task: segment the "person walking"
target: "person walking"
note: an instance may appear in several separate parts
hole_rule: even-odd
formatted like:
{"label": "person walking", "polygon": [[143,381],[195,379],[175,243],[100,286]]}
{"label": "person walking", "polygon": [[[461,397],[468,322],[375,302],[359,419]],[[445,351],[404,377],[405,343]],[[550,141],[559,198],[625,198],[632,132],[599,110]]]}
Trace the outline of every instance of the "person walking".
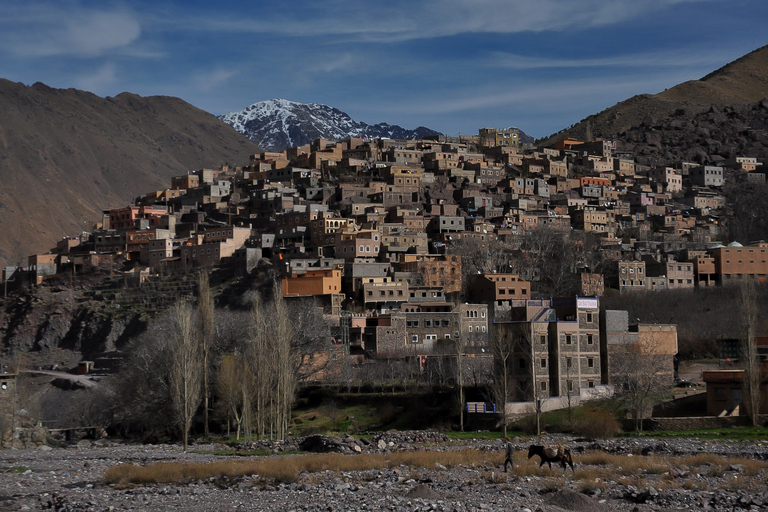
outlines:
{"label": "person walking", "polygon": [[509,438],[504,438],[505,447],[506,455],[504,463],[504,469],[507,473],[508,464],[514,467],[513,457],[514,453],[514,449],[512,443],[507,439]]}

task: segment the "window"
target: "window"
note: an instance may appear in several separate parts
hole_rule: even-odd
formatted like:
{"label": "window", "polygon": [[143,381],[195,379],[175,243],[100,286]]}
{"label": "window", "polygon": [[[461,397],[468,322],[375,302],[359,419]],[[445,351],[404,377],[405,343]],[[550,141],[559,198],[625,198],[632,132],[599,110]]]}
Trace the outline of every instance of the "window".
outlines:
{"label": "window", "polygon": [[414,334],[413,336],[412,334],[412,343],[418,343],[419,338],[418,335]]}
{"label": "window", "polygon": [[541,381],[540,384],[540,390],[542,391],[546,391],[547,389],[547,382],[545,381]]}
{"label": "window", "polygon": [[593,334],[587,334],[587,341],[588,345],[592,345],[593,343]]}
{"label": "window", "polygon": [[568,357],[567,359],[566,357],[566,368],[572,368],[572,358]]}
{"label": "window", "polygon": [[567,388],[569,393],[573,391],[573,381],[569,380],[567,382]]}
{"label": "window", "polygon": [[541,358],[540,363],[541,368],[546,368],[547,366],[547,359],[545,358]]}
{"label": "window", "polygon": [[565,341],[566,345],[571,345],[572,343],[572,337],[570,334],[566,334],[565,337]]}
{"label": "window", "polygon": [[468,328],[468,332],[471,332],[469,333],[473,332],[473,326],[470,325]]}
{"label": "window", "polygon": [[594,368],[594,360],[593,358],[589,358],[587,359],[588,367],[590,368]]}
{"label": "window", "polygon": [[592,318],[592,313],[587,313],[586,316],[586,321],[587,323],[591,323],[593,321]]}
{"label": "window", "polygon": [[545,345],[546,343],[546,336],[542,335],[541,337],[540,335],[540,343],[541,345]]}

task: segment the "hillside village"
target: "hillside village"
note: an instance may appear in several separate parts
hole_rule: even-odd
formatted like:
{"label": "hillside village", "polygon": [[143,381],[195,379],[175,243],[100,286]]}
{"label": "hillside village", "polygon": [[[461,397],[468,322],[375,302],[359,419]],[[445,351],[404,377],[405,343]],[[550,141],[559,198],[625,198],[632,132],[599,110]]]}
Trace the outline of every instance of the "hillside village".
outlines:
{"label": "hillside village", "polygon": [[[748,278],[764,281],[768,273],[767,243],[722,245],[726,203],[722,190],[728,180],[765,183],[762,163],[749,156],[733,158],[717,166],[686,162],[653,168],[637,164],[615,141],[565,139],[549,147],[523,147],[517,131],[482,128],[476,136],[409,140],[351,138],[337,142],[320,139],[304,146],[252,155],[247,165],[198,170],[173,178],[168,189],[147,192],[130,205],[107,210],[98,224],[80,236],[62,239],[53,252],[31,255],[26,265],[5,267],[3,277],[6,293],[15,287],[40,285],[55,275],[81,275],[99,269],[125,273],[139,283],[159,276],[223,267],[240,276],[267,270],[280,279],[286,300],[312,300],[335,327],[333,341],[321,360],[352,359],[368,372],[380,361],[383,372],[393,371],[392,360],[413,363],[434,382],[445,380],[444,358],[449,354],[463,357],[466,383],[480,384],[490,380],[494,336],[510,335],[516,342],[508,361],[516,366],[516,383],[506,400],[521,402],[575,395],[586,398],[610,394],[618,378],[620,356],[629,348],[649,356],[662,356],[664,363],[653,370],[672,382],[677,344],[676,325],[632,323],[626,311],[600,311],[600,297],[610,294],[720,286]],[[316,378],[336,380],[341,376],[325,365]],[[734,404],[715,403],[714,415]]]}

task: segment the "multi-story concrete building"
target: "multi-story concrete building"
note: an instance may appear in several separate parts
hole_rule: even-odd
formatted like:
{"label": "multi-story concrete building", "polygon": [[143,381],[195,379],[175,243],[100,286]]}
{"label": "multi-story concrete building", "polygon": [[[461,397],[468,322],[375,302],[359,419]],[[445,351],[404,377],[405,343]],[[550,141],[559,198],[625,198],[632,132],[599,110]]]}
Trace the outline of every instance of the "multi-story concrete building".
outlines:
{"label": "multi-story concrete building", "polygon": [[666,264],[666,276],[668,280],[668,289],[693,289],[695,285],[694,280],[694,266],[692,262],[686,262],[668,261]]}
{"label": "multi-story concrete building", "polygon": [[697,255],[693,261],[693,265],[695,278],[695,284],[698,286],[713,286],[717,283],[716,276],[715,261],[713,257],[705,255]]}
{"label": "multi-story concrete building", "polygon": [[517,147],[520,145],[519,134],[519,130],[511,128],[507,129],[487,128],[481,128],[478,133],[480,145],[486,147]]}
{"label": "multi-story concrete building", "polygon": [[344,259],[348,261],[361,262],[369,261],[372,262],[378,259],[381,247],[381,236],[378,230],[362,230],[357,232],[339,232],[335,233],[336,240],[335,245],[335,257]]}
{"label": "multi-story concrete building", "polygon": [[689,171],[689,177],[693,185],[708,187],[722,187],[724,183],[724,174],[723,167],[703,165],[690,168]]}
{"label": "multi-story concrete building", "polygon": [[646,265],[644,261],[620,261],[618,264],[618,288],[621,292],[638,291],[646,290]]}
{"label": "multi-story concrete building", "polygon": [[452,254],[403,254],[400,264],[401,271],[413,273],[419,275],[424,286],[442,286],[446,293],[456,293],[461,291],[462,282],[461,259],[458,255]]}
{"label": "multi-story concrete building", "polygon": [[514,396],[512,401],[528,401],[549,397],[579,394],[581,388],[595,388],[601,385],[602,364],[599,325],[599,302],[597,298],[570,297],[548,300],[516,301],[511,316],[520,319],[493,323],[491,336],[501,336],[506,334],[513,343],[514,349],[511,362]]}
{"label": "multi-story concrete building", "polygon": [[662,166],[653,168],[649,173],[649,176],[658,182],[663,184],[665,191],[673,193],[680,193],[683,189],[682,176],[679,171],[669,167]]}
{"label": "multi-story concrete building", "polygon": [[408,285],[408,281],[396,281],[389,277],[385,277],[380,279],[370,279],[362,284],[362,295],[364,304],[366,308],[375,308],[382,310],[398,309],[400,304],[407,302],[409,300]]}
{"label": "multi-story concrete building", "polygon": [[509,314],[513,301],[529,299],[531,295],[531,283],[521,278],[519,274],[509,273],[488,273],[469,276],[469,299],[475,302],[489,304],[492,318],[502,318]]}
{"label": "multi-story concrete building", "polygon": [[715,272],[715,278],[719,284],[727,284],[731,282],[746,279],[752,279],[764,283],[768,277],[768,243],[759,243],[748,247],[734,242],[725,247],[721,246],[709,249],[708,252],[714,260]]}

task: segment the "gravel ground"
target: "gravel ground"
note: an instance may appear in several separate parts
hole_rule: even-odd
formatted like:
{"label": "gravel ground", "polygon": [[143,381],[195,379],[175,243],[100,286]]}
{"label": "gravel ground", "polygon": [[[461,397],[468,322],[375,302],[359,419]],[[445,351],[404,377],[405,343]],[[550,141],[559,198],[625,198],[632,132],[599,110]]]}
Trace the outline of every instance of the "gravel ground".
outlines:
{"label": "gravel ground", "polygon": [[[118,487],[102,483],[105,470],[118,464],[144,465],[163,461],[208,462],[227,458],[203,453],[184,453],[176,445],[128,445],[105,440],[62,448],[42,448],[0,451],[0,510],[33,510],[48,509],[60,511],[159,510],[392,511],[467,511],[494,510],[558,512],[564,510],[583,512],[685,510],[768,510],[768,469],[748,477],[742,466],[729,467],[717,474],[697,468],[670,468],[669,473],[639,475],[632,486],[617,476],[589,485],[579,473],[579,454],[594,450],[637,456],[654,454],[665,456],[704,453],[713,453],[756,460],[768,460],[768,443],[735,443],[687,440],[666,441],[643,439],[601,441],[597,442],[566,440],[574,453],[577,470],[575,478],[569,471],[565,477],[559,468],[531,475],[505,474],[500,467],[475,468],[461,467],[428,469],[404,467],[380,470],[302,474],[297,483],[277,484],[254,476],[234,479],[219,478],[175,484]],[[485,441],[425,442],[426,449],[446,450],[467,446],[501,453],[501,443]],[[417,442],[390,443],[383,451],[422,448]],[[517,452],[516,465],[530,465],[525,453]],[[221,447],[197,444],[193,450],[208,451]],[[522,452],[529,440],[514,439]],[[675,481],[690,483],[685,486],[668,484]],[[560,438],[549,438],[541,442],[564,441]]]}

